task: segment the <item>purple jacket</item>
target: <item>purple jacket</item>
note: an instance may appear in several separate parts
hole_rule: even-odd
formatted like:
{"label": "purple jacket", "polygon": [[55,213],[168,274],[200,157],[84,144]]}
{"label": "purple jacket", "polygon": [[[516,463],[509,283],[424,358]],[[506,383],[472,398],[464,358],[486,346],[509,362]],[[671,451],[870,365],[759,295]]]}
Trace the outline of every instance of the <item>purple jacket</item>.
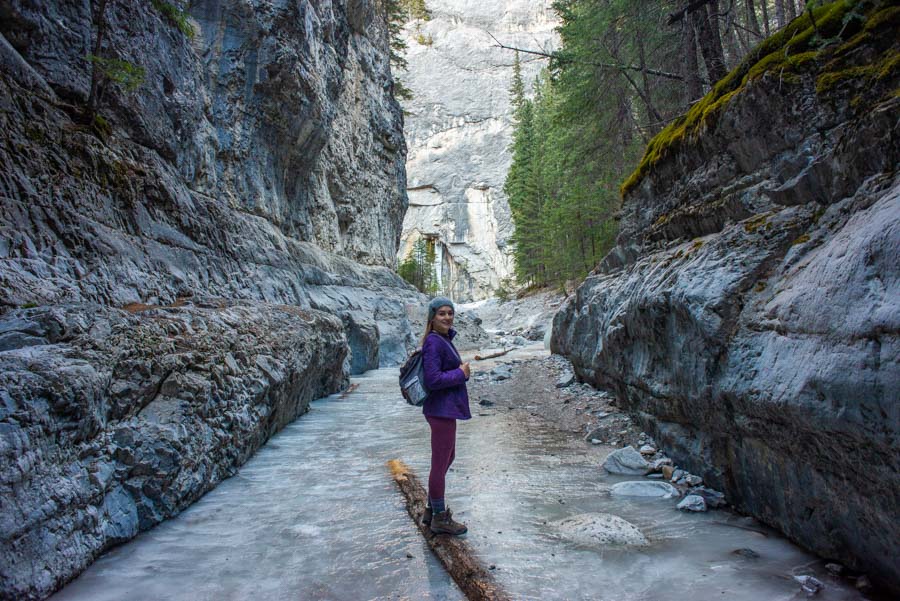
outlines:
{"label": "purple jacket", "polygon": [[422,349],[424,380],[429,393],[423,405],[423,413],[427,416],[467,420],[471,418],[465,375],[460,368],[461,360],[451,341],[456,336],[456,331],[451,329],[447,338],[433,331],[427,336]]}

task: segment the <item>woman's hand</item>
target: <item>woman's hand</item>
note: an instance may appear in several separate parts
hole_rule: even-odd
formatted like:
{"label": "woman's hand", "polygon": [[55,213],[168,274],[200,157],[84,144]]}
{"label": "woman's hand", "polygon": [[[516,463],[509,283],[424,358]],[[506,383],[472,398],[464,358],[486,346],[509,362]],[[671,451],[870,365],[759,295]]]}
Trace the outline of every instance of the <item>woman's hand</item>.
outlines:
{"label": "woman's hand", "polygon": [[470,366],[469,362],[465,362],[460,365],[460,369],[462,370],[465,375],[466,379],[469,379],[470,375]]}

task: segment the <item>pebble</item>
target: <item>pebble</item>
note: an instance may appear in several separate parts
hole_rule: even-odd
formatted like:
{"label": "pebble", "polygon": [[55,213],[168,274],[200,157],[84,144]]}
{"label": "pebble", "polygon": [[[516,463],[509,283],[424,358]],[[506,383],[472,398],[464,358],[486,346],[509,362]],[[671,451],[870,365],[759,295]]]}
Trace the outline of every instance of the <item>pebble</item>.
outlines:
{"label": "pebble", "polygon": [[702,487],[697,487],[690,490],[690,494],[703,497],[709,508],[718,508],[727,505],[725,496],[722,492],[706,487],[700,486]]}
{"label": "pebble", "polygon": [[[654,460],[652,463],[654,470],[658,471],[662,471],[664,466],[672,466],[673,464],[671,459],[664,456]],[[674,467],[672,467],[670,471],[674,471]],[[668,477],[671,478],[671,472]]]}
{"label": "pebble", "polygon": [[864,592],[870,591],[872,589],[872,585],[870,580],[866,575],[862,575],[857,578],[856,584],[856,588],[861,591]]}
{"label": "pebble", "polygon": [[670,465],[664,465],[660,468],[662,474],[664,478],[671,481],[674,471],[674,467]]}
{"label": "pebble", "polygon": [[703,483],[703,479],[701,477],[694,475],[688,475],[684,478],[687,485],[692,487],[699,486]]}
{"label": "pebble", "polygon": [[824,567],[827,571],[836,576],[840,576],[843,572],[845,567],[840,564],[836,563],[826,563]]}
{"label": "pebble", "polygon": [[640,448],[640,453],[643,455],[652,455],[656,453],[657,449],[649,445],[645,445]]}
{"label": "pebble", "polygon": [[814,577],[809,575],[802,575],[793,577],[799,583],[803,591],[809,596],[813,596],[819,593],[824,586],[823,583]]}
{"label": "pebble", "polygon": [[570,372],[566,372],[557,380],[556,384],[556,388],[565,388],[572,385],[575,381],[575,375]]}
{"label": "pebble", "polygon": [[683,470],[679,469],[675,469],[670,479],[672,482],[676,482],[682,478],[685,474],[686,472]]}
{"label": "pebble", "polygon": [[707,507],[706,502],[703,497],[696,495],[688,495],[677,505],[677,509],[685,511],[699,512],[703,512],[707,511]]}
{"label": "pebble", "polygon": [[738,555],[745,558],[752,559],[756,559],[760,557],[759,553],[749,548],[741,548],[733,551],[732,550],[732,554]]}

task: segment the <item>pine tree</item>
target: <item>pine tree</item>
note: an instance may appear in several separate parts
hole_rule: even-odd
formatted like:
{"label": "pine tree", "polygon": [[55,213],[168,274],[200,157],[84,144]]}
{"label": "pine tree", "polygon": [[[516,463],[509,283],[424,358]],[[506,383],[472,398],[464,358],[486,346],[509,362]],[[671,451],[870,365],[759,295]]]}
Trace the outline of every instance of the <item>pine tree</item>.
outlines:
{"label": "pine tree", "polygon": [[420,291],[427,294],[435,294],[438,290],[436,267],[436,255],[435,240],[426,238],[419,238],[413,245],[402,263],[398,266],[398,274],[405,280],[414,286]]}

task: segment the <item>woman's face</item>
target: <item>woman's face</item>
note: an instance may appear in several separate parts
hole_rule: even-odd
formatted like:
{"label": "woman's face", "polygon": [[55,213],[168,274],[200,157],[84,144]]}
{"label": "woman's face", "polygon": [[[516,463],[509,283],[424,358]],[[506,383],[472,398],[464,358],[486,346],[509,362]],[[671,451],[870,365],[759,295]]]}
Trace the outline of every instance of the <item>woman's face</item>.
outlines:
{"label": "woman's face", "polygon": [[436,311],[435,316],[432,321],[432,326],[433,330],[441,334],[447,334],[453,324],[454,318],[454,312],[452,308],[448,306],[443,306]]}

